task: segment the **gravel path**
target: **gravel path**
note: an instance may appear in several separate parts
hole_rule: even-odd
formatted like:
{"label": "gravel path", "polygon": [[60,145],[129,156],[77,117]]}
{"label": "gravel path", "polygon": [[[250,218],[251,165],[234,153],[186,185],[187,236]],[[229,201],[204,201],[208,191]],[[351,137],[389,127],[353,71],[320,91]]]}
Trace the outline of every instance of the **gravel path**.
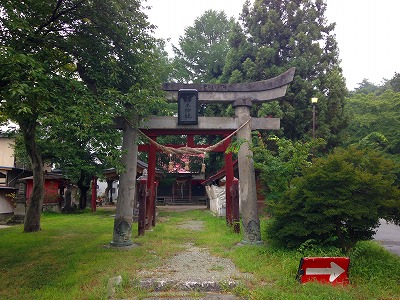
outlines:
{"label": "gravel path", "polygon": [[[251,274],[241,273],[236,267],[230,259],[215,256],[211,255],[207,249],[198,247],[191,243],[186,243],[184,251],[164,261],[160,267],[152,270],[143,270],[137,275],[140,280],[139,284],[143,287],[154,289],[154,291],[197,291],[218,293],[231,290],[236,286],[247,280],[251,279]],[[197,220],[185,221],[179,226],[189,230],[198,231],[203,229],[203,222]],[[235,296],[227,294],[218,294],[199,299],[236,299]],[[192,299],[190,298],[172,298],[175,299]],[[160,299],[158,298],[147,298],[150,299]]]}
{"label": "gravel path", "polygon": [[213,256],[205,249],[197,247],[190,243],[186,245],[186,251],[178,254],[168,260],[160,267],[154,270],[148,271],[142,271],[138,277],[146,281],[149,277],[151,281],[185,283],[200,282],[204,282],[229,283],[234,284],[236,279],[237,280],[244,277],[236,268],[234,264],[229,259]]}

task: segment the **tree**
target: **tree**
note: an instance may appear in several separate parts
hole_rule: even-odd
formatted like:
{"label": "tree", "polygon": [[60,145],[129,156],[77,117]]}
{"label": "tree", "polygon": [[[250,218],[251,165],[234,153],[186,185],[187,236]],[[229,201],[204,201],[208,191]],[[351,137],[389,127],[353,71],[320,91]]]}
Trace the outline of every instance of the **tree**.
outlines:
{"label": "tree", "polygon": [[399,93],[400,91],[400,73],[395,72],[395,74],[392,79],[389,80],[388,83],[390,87],[394,92]]}
{"label": "tree", "polygon": [[326,140],[329,147],[333,147],[339,144],[341,140],[341,133],[346,125],[346,117],[344,111],[344,98],[347,92],[344,79],[339,64],[337,44],[333,32],[335,24],[328,24],[324,15],[326,10],[326,3],[321,0],[301,0],[295,1],[283,0],[255,0],[252,6],[248,0],[244,4],[240,23],[235,25],[230,37],[230,49],[228,53],[221,81],[231,83],[263,80],[277,76],[291,67],[296,67],[295,77],[285,97],[279,102],[284,114],[282,125],[285,137],[296,140],[311,136],[311,106],[309,102],[312,97],[318,97],[318,117],[317,136],[322,137]]}
{"label": "tree", "polygon": [[354,89],[354,92],[355,94],[359,93],[366,94],[373,93],[379,90],[379,87],[373,84],[366,79],[364,78],[361,83],[358,83],[358,87]]}
{"label": "tree", "polygon": [[93,176],[99,176],[104,169],[114,167],[121,169],[120,157],[121,153],[120,147],[122,138],[120,132],[116,130],[112,127],[112,121],[109,116],[103,117],[107,113],[112,115],[112,107],[100,101],[96,102],[91,101],[91,98],[80,97],[75,103],[71,103],[63,112],[54,113],[51,119],[43,119],[38,129],[38,145],[42,154],[43,159],[52,163],[57,168],[62,170],[64,176],[77,185],[80,191],[79,198],[79,208],[82,209],[86,208],[87,200],[87,196]]}
{"label": "tree", "polygon": [[363,79],[361,83],[358,83],[358,87],[356,87],[352,92],[351,90],[351,95],[363,93],[361,94],[367,94],[372,93],[378,96],[388,90],[396,92],[400,92],[400,74],[396,72],[395,72],[394,76],[390,79],[389,80],[384,78],[383,77],[382,82],[380,85],[376,85],[368,81],[368,79]]}
{"label": "tree", "polygon": [[281,244],[290,247],[298,247],[303,243],[311,241],[318,245],[331,245],[339,247],[344,251],[348,251],[357,241],[371,239],[374,233],[374,229],[379,225],[379,217],[399,223],[400,203],[400,192],[399,187],[395,185],[394,164],[391,160],[384,158],[381,152],[351,147],[346,149],[338,148],[332,153],[323,158],[316,159],[311,166],[303,169],[301,176],[294,180],[291,188],[283,199],[272,208],[274,220],[268,231],[270,237]]}
{"label": "tree", "polygon": [[[3,0],[0,7],[0,64],[0,78],[1,114],[19,125],[24,139],[24,144],[32,165],[34,180],[34,187],[27,211],[24,228],[27,232],[40,230],[40,213],[43,200],[43,166],[42,157],[37,144],[37,127],[47,121],[48,125],[54,116],[58,116],[70,106],[72,100],[78,104],[81,97],[88,97],[82,105],[98,102],[113,108],[112,112],[101,109],[92,111],[101,115],[106,124],[116,116],[121,116],[127,119],[133,118],[140,112],[145,112],[153,107],[152,95],[159,78],[152,71],[154,58],[154,40],[150,35],[151,28],[141,8],[140,1],[114,0],[99,1],[75,0],[60,0],[53,2],[40,2],[31,0],[20,2]],[[88,117],[79,114],[81,110],[79,104],[75,111],[80,117]]]}
{"label": "tree", "polygon": [[372,93],[365,94],[363,93],[358,93],[350,96],[347,100],[347,107],[349,114],[351,117],[348,127],[345,132],[348,137],[347,144],[358,143],[374,132],[378,134],[383,135],[386,141],[384,150],[389,154],[400,155],[400,93],[397,93],[391,90],[388,90],[379,95]]}
{"label": "tree", "polygon": [[210,83],[215,82],[218,77],[222,75],[222,71],[225,63],[225,58],[229,48],[228,43],[228,37],[230,29],[234,22],[233,18],[228,19],[226,15],[223,11],[207,10],[205,13],[194,21],[194,25],[185,28],[184,36],[179,37],[179,46],[172,47],[175,54],[174,61],[176,80],[187,82],[200,83]]}
{"label": "tree", "polygon": [[2,64],[0,77],[2,78],[1,88],[2,103],[1,108],[2,112],[7,118],[18,124],[23,137],[24,145],[30,161],[34,178],[34,185],[32,195],[28,207],[26,215],[24,230],[28,232],[33,231],[38,231],[40,228],[40,214],[43,201],[44,192],[43,187],[44,182],[43,171],[43,161],[37,146],[36,137],[36,131],[38,124],[38,119],[41,114],[47,114],[56,108],[58,104],[51,101],[54,96],[58,100],[63,101],[64,97],[67,93],[68,87],[71,88],[70,82],[58,74],[43,62],[38,61],[31,55],[17,53],[9,48],[2,48],[1,59],[2,57]]}

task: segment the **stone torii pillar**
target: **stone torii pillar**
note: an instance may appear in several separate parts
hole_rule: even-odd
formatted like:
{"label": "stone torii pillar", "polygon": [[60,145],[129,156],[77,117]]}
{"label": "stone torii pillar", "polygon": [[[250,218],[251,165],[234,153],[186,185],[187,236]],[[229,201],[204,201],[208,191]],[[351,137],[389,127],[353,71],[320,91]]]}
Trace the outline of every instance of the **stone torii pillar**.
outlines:
{"label": "stone torii pillar", "polygon": [[[237,139],[246,141],[241,146],[238,153],[239,178],[240,180],[239,193],[241,201],[242,213],[242,221],[244,238],[242,243],[248,243],[252,244],[261,242],[260,223],[258,215],[256,184],[253,158],[253,154],[250,148],[251,144],[251,129],[250,124],[246,124],[237,134]],[[238,119],[238,125],[240,126],[246,123],[250,116],[250,112],[252,104],[251,100],[240,100],[233,102],[233,106],[235,109],[235,114]]]}
{"label": "stone torii pillar", "polygon": [[[292,68],[282,74],[272,79],[256,82],[233,84],[189,84],[167,83],[162,86],[167,93],[168,100],[177,101],[179,89],[194,89],[198,91],[198,99],[199,103],[226,103],[234,105],[238,128],[250,119],[250,109],[253,103],[259,103],[283,97],[286,93],[288,84],[293,80],[295,69]],[[251,140],[251,129],[263,129],[263,119],[253,119],[238,132],[238,138],[242,138],[246,141],[240,148],[238,155],[240,188],[239,192],[242,205],[242,220],[244,232],[243,235],[243,243],[250,244],[256,244],[261,243],[260,223],[258,215],[254,166],[252,157],[252,153],[249,147]]]}

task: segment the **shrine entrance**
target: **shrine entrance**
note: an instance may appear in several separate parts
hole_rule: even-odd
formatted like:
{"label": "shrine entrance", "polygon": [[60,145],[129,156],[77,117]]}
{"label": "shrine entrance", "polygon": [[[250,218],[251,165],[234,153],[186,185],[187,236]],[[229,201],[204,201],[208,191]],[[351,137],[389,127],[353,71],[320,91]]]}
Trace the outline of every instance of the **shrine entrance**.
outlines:
{"label": "shrine entrance", "polygon": [[[235,205],[233,202],[231,189],[234,176],[233,171],[232,153],[225,153],[231,142],[232,137],[244,126],[237,128],[235,118],[210,118],[220,121],[219,127],[213,123],[206,125],[205,121],[210,120],[209,118],[199,118],[199,124],[192,126],[177,125],[176,118],[162,117],[157,117],[153,116],[148,118],[138,130],[141,136],[150,143],[138,145],[138,151],[148,152],[148,165],[149,165],[147,177],[143,178],[142,185],[147,184],[141,188],[146,189],[145,198],[137,200],[142,202],[138,206],[145,210],[139,218],[139,224],[138,229],[139,235],[144,234],[145,230],[155,226],[155,208],[156,188],[153,177],[155,169],[156,153],[161,152],[171,156],[180,156],[184,155],[191,156],[203,155],[212,152],[224,153],[226,170],[226,175],[228,179],[226,185],[226,222],[231,225],[238,220],[234,220],[234,215],[238,215],[239,213],[234,214],[232,207],[239,207],[239,202]],[[172,193],[169,197],[158,196],[166,203],[184,204],[185,201],[195,199],[196,195],[193,195],[192,179],[196,179],[193,173],[189,171],[187,173],[175,174],[174,181],[168,183]],[[158,136],[175,135],[186,136],[186,143],[183,145],[161,145],[156,142]],[[220,136],[220,141],[213,145],[195,144],[195,136]],[[201,186],[204,190],[203,198],[205,199],[205,188]],[[174,163],[171,160],[169,167]],[[198,176],[204,172],[196,174]],[[201,181],[205,180],[204,176]]]}
{"label": "shrine entrance", "polygon": [[[155,182],[156,154],[158,150],[166,153],[189,154],[203,153],[207,151],[217,151],[224,152],[230,143],[233,133],[240,140],[245,141],[240,147],[238,154],[238,162],[240,186],[239,194],[241,200],[243,232],[243,243],[256,244],[261,242],[260,224],[258,214],[254,166],[251,151],[249,145],[251,141],[251,130],[280,130],[280,118],[250,118],[250,109],[253,104],[276,99],[284,96],[288,85],[293,79],[295,70],[293,68],[274,78],[258,82],[235,84],[185,84],[169,83],[162,85],[169,101],[178,101],[178,117],[151,116],[137,121],[136,125],[126,122],[120,123],[119,128],[124,130],[125,160],[127,167],[127,172],[121,175],[120,188],[127,181],[126,198],[122,197],[118,199],[112,246],[123,246],[131,244],[132,224],[132,208],[133,204],[132,189],[128,179],[131,173],[136,172],[136,162],[132,156],[137,156],[137,151],[148,151],[148,174],[145,182],[140,183],[141,188],[142,208],[139,225],[139,234],[144,234],[145,229],[155,226],[155,199],[156,191]],[[230,104],[234,107],[236,116],[232,118],[218,117],[197,117],[197,103],[225,103]],[[231,191],[235,192],[232,188],[234,184],[233,179],[233,173],[232,154],[225,154],[226,182],[226,199],[232,199]],[[187,135],[187,145],[173,145],[169,146],[159,145],[156,141],[158,135]],[[194,135],[222,135],[224,138],[222,142],[215,145],[194,145]],[[139,134],[143,134],[148,140],[148,144],[136,146]],[[126,155],[132,155],[130,160]]]}

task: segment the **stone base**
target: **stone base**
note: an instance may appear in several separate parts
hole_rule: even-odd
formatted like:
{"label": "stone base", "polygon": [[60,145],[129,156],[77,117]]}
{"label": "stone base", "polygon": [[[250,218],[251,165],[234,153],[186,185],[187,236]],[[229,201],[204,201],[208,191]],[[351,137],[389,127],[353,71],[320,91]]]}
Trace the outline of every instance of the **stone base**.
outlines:
{"label": "stone base", "polygon": [[21,215],[13,215],[10,220],[7,221],[7,224],[13,225],[14,224],[22,224],[24,223],[24,219],[25,217]]}
{"label": "stone base", "polygon": [[11,213],[1,213],[0,216],[0,222],[5,221],[13,216],[13,212],[9,212]]}
{"label": "stone base", "polygon": [[262,245],[265,243],[262,241],[256,241],[252,242],[243,240],[241,242],[236,245],[242,246],[240,245],[255,245],[257,246]]}
{"label": "stone base", "polygon": [[43,204],[42,211],[53,212],[60,213],[62,212],[61,207],[59,203],[46,203],[48,204]]}
{"label": "stone base", "polygon": [[112,241],[110,243],[111,246],[118,247],[123,247],[130,246],[134,243],[130,240],[122,242],[118,242]]}
{"label": "stone base", "polygon": [[116,243],[112,241],[111,240],[110,244],[102,246],[106,248],[111,248],[123,250],[128,250],[139,246],[139,244],[136,244],[131,241],[123,243]]}

